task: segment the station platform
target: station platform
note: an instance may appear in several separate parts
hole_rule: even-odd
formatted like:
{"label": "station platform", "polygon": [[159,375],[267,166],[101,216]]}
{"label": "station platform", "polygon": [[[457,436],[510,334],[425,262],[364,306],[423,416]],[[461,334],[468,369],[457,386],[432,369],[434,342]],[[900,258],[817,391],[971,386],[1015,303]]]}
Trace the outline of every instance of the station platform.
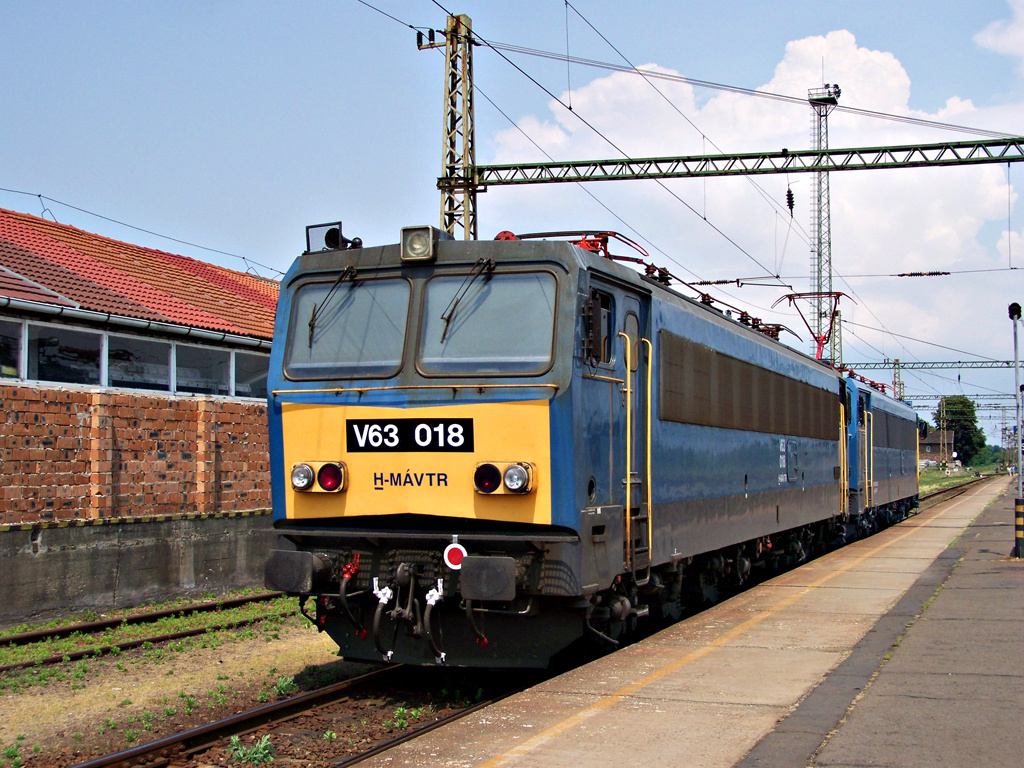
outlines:
{"label": "station platform", "polygon": [[856,542],[760,585],[634,645],[548,681],[363,763],[376,768],[418,766],[514,768],[661,766],[764,768],[806,766],[1020,766],[1024,759],[1024,562],[1011,559],[1015,486],[1006,478],[995,478],[868,539]]}

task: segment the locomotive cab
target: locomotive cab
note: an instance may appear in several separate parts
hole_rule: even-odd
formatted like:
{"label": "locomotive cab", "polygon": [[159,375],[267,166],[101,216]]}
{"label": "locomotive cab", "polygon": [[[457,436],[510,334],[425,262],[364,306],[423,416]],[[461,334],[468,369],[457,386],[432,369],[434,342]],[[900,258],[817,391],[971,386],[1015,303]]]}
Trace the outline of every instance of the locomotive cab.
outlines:
{"label": "locomotive cab", "polygon": [[[566,411],[576,341],[576,260],[567,244],[452,241],[429,227],[404,229],[400,244],[372,248],[339,246],[302,255],[283,281],[271,365],[270,426],[275,527],[293,547],[273,551],[266,570],[266,586],[315,600],[317,625],[337,639],[345,656],[403,661],[540,666],[582,631],[565,623],[563,610],[547,611],[546,602],[577,598],[578,522],[559,514],[558,488],[566,484],[551,462]],[[519,648],[489,647],[495,634]]]}

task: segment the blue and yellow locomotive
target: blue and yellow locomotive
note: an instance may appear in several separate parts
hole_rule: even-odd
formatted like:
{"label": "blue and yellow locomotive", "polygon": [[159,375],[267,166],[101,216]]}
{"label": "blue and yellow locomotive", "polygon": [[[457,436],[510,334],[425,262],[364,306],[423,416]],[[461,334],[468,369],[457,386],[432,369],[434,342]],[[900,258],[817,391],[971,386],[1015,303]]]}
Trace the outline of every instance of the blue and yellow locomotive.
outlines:
{"label": "blue and yellow locomotive", "polygon": [[809,550],[902,516],[917,504],[916,417],[912,409],[796,351],[716,309],[678,294],[655,269],[645,276],[607,256],[607,240],[575,233],[572,241],[505,236],[493,241],[455,241],[431,227],[411,227],[394,246],[364,247],[329,230],[327,249],[307,248],[282,281],[270,370],[269,403],[274,523],[289,545],[270,554],[266,586],[316,600],[314,620],[347,658],[492,667],[540,667],[584,637],[614,643],[640,621],[674,620],[694,600],[713,599],[722,582],[742,582],[755,567],[800,560]]}

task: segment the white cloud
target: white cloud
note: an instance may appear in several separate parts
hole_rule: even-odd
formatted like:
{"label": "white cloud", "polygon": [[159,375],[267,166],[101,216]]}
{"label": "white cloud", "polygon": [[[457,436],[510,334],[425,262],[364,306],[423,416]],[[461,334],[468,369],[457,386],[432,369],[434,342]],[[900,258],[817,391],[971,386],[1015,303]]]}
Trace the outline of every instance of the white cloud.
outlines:
{"label": "white cloud", "polygon": [[[1006,265],[1005,251],[1008,192],[1005,165],[966,168],[836,172],[830,176],[833,267],[840,276],[883,275],[914,271],[987,269]],[[581,115],[631,157],[712,153],[768,150],[809,147],[811,108],[726,92],[696,93],[690,85],[660,81],[656,84],[693,125],[639,76],[621,73],[596,78],[572,92],[573,115],[552,101],[548,117],[527,116],[519,122],[556,159],[614,158],[620,155],[578,119]],[[796,193],[797,205],[792,230],[787,212],[777,213],[745,179],[678,180],[665,185],[698,211],[696,216],[654,182],[591,184],[586,188],[666,254],[654,252],[651,260],[684,277],[687,269],[704,278],[736,278],[762,273],[755,263],[702,220],[704,216],[770,271],[779,263],[797,291],[809,290],[809,247],[797,230],[809,231],[810,174],[756,178],[766,195],[782,204],[788,183]],[[880,326],[941,347],[900,340],[862,328],[850,334],[845,359],[877,359],[879,355],[922,360],[962,358],[939,347],[966,348],[997,359],[1008,359],[1003,321],[1005,303],[1024,297],[1024,282],[1013,272],[940,278],[837,278],[834,288],[857,296],[842,307],[844,318],[875,328]],[[911,79],[895,55],[858,46],[852,32],[841,30],[790,42],[763,90],[805,97],[808,88],[821,86],[823,61],[825,80],[842,88],[841,104],[882,112],[994,128],[1022,124],[1022,104],[979,109],[969,100],[951,97],[935,115],[910,109]],[[493,188],[481,203],[481,219],[499,229],[530,231],[597,227],[630,232],[575,185],[552,185],[513,190]],[[836,111],[829,118],[830,144],[833,148],[902,144],[958,138],[929,129]],[[772,312],[768,307],[783,291],[734,288],[717,293],[728,301],[751,306],[753,314],[800,331],[805,343],[789,342],[808,350],[807,332],[793,310]],[[979,43],[1024,57],[1024,0],[1014,0],[1014,23],[991,26],[979,35]],[[495,163],[543,159],[515,128],[494,135]],[[1013,249],[1024,266],[1024,233],[1013,232]],[[648,68],[672,72],[653,64]]]}
{"label": "white cloud", "polygon": [[1024,59],[1024,0],[1008,0],[1012,13],[1011,21],[1002,20],[993,22],[974,36],[975,42],[982,47],[996,52],[1013,56]]}

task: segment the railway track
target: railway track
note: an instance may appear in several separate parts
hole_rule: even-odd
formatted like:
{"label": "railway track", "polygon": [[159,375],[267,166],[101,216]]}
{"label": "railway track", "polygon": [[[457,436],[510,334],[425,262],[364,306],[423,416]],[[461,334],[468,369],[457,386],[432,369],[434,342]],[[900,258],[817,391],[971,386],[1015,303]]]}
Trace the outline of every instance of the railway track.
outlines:
{"label": "railway track", "polygon": [[992,475],[985,475],[951,487],[937,490],[924,495],[920,496],[920,509],[927,509],[937,504],[960,495],[964,493],[971,487],[992,478]]}
{"label": "railway track", "polygon": [[[536,682],[531,675],[504,674],[491,696],[476,702],[463,701],[442,709],[434,708],[435,717],[403,724],[398,735],[367,734],[349,731],[341,738],[332,730],[322,730],[323,724],[359,722],[362,701],[384,696],[392,700],[406,701],[419,695],[425,700],[433,698],[432,690],[443,670],[411,668],[396,664],[323,688],[298,695],[139,746],[77,764],[74,768],[102,768],[131,765],[144,765],[148,768],[216,763],[214,752],[232,752],[228,741],[232,736],[247,737],[250,744],[264,738],[269,748],[275,748],[286,741],[290,753],[275,755],[275,763],[351,765],[483,708]],[[321,729],[299,720],[320,722]],[[403,707],[394,710],[412,712],[416,707]],[[328,734],[335,734],[329,741],[323,737]],[[317,754],[311,758],[311,746]]]}
{"label": "railway track", "polygon": [[[175,617],[222,612],[252,604],[272,601],[284,596],[279,591],[208,603],[199,603],[161,611],[143,612],[109,620],[76,623],[54,628],[0,637],[0,648],[16,648],[35,644],[50,645],[56,641],[76,637],[100,636],[104,632],[155,623]],[[81,642],[78,650],[66,650],[41,658],[36,657],[22,661],[0,665],[0,673],[34,666],[74,661],[90,656],[106,654],[116,650],[123,651],[150,643],[155,644],[203,634],[212,629],[225,629],[238,627],[269,618],[280,618],[294,615],[299,611],[295,608],[256,616],[239,618],[178,631],[121,639],[114,642]]]}

